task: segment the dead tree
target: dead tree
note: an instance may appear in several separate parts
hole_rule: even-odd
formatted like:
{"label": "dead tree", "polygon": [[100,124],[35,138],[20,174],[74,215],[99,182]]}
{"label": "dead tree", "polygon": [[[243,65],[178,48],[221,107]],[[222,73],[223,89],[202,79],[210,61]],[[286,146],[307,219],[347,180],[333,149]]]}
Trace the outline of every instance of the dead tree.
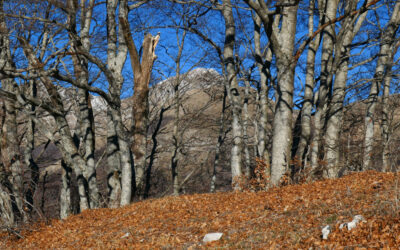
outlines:
{"label": "dead tree", "polygon": [[133,123],[132,129],[133,135],[133,143],[131,148],[134,156],[136,187],[137,194],[142,195],[144,190],[144,186],[146,165],[147,129],[148,111],[148,105],[149,83],[154,62],[156,59],[155,50],[160,38],[158,33],[154,38],[149,32],[144,38],[142,46],[142,56],[140,57],[134,43],[127,18],[120,18],[120,22],[128,49],[131,61],[132,70],[134,74],[134,89],[132,113]]}

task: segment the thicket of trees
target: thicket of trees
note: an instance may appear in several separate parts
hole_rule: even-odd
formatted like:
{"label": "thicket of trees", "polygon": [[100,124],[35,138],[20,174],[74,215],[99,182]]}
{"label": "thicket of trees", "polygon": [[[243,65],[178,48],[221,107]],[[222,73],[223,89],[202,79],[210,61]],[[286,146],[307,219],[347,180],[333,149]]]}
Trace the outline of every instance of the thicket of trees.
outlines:
{"label": "thicket of trees", "polygon": [[[388,0],[287,0],[283,1],[245,0],[143,0],[139,1],[117,0],[98,1],[92,0],[24,0],[10,1],[0,0],[0,127],[0,204],[1,224],[9,227],[20,221],[28,221],[31,214],[40,212],[33,202],[40,178],[37,150],[54,144],[61,155],[60,217],[65,218],[73,212],[105,206],[116,207],[127,205],[134,200],[150,197],[156,163],[169,171],[168,189],[160,192],[177,195],[184,191],[186,182],[192,178],[212,192],[216,190],[219,166],[229,159],[232,189],[239,190],[253,178],[264,178],[262,187],[266,188],[287,182],[324,177],[335,178],[347,171],[374,169],[397,172],[398,159],[392,156],[398,152],[398,97],[400,1]],[[191,100],[190,90],[184,89],[192,82],[198,81],[189,72],[198,67],[216,68],[203,80],[212,86],[204,91],[202,100]],[[209,120],[214,120],[212,141],[196,136]],[[96,177],[100,165],[106,165],[107,184]],[[208,146],[204,152],[197,153],[190,149],[195,143]],[[94,111],[94,101],[104,103],[103,116]],[[265,163],[265,169],[256,168],[256,158]],[[74,188],[79,195],[76,205],[71,199]],[[170,86],[154,83],[169,77]],[[192,110],[189,102],[203,103]],[[190,161],[198,167],[184,168]],[[163,134],[168,122],[171,131]],[[107,185],[106,196],[100,187]],[[207,113],[212,107],[219,112]]]}

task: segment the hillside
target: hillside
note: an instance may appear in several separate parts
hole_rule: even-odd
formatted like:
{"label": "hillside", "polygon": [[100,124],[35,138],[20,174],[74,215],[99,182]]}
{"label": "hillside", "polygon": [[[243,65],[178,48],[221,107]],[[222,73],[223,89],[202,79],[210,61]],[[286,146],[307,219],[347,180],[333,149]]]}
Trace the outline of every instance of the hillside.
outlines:
{"label": "hillside", "polygon": [[[318,181],[312,183],[274,188],[266,192],[249,192],[185,195],[177,197],[167,197],[138,202],[119,209],[100,209],[88,211],[69,217],[66,221],[54,220],[34,225],[19,232],[22,238],[18,239],[17,234],[9,232],[1,235],[0,248],[5,249],[28,248],[33,249],[86,248],[101,249],[105,248],[160,249],[192,249],[213,247],[230,249],[235,248],[319,248],[325,246],[330,248],[344,246],[353,248],[360,247],[400,247],[399,187],[398,189],[399,176],[394,173],[367,172],[353,173],[339,179]],[[350,231],[339,228],[340,223],[351,221],[354,216],[360,214],[367,220]],[[206,245],[201,241],[204,235],[211,232],[220,232],[224,234],[220,240]],[[327,225],[333,228],[328,240],[321,240],[321,228]]]}

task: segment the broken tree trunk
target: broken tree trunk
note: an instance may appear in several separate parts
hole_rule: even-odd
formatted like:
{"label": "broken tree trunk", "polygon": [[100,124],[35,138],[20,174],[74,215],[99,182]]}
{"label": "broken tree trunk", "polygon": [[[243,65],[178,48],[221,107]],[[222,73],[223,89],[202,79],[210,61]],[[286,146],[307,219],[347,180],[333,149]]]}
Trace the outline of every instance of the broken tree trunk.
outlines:
{"label": "broken tree trunk", "polygon": [[132,129],[134,140],[131,148],[134,156],[136,187],[136,191],[139,196],[143,193],[146,164],[147,127],[148,113],[148,102],[149,84],[153,65],[155,60],[156,60],[155,49],[160,38],[159,33],[154,37],[148,33],[143,40],[142,49],[142,58],[140,58],[132,37],[128,21],[127,19],[120,18],[120,23],[122,27],[124,36],[130,56],[132,70],[134,74],[134,89],[132,113],[133,123]]}

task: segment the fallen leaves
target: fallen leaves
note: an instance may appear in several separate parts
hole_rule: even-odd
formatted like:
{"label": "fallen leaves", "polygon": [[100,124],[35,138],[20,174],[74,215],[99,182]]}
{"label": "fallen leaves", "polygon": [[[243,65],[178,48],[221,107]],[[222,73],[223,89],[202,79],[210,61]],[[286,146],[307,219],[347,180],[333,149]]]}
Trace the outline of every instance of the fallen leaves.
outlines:
{"label": "fallen leaves", "polygon": [[[318,181],[312,183],[273,188],[266,192],[243,192],[187,195],[148,200],[117,209],[99,209],[87,211],[70,217],[66,220],[54,220],[47,225],[39,223],[22,232],[24,239],[18,239],[10,234],[4,233],[0,235],[0,240],[4,240],[4,248],[30,248],[34,249],[43,248],[182,248],[192,249],[214,247],[237,248],[264,248],[273,246],[277,248],[342,247],[400,247],[400,217],[397,197],[400,191],[396,188],[398,180],[396,174],[368,171],[360,173],[354,173],[339,179]],[[351,231],[338,229],[340,224],[351,220],[355,214],[363,214],[367,222],[362,223]],[[224,234],[220,240],[206,244],[202,242],[203,237],[209,232],[220,232]],[[328,240],[321,240],[321,229],[328,223],[331,229]]]}

